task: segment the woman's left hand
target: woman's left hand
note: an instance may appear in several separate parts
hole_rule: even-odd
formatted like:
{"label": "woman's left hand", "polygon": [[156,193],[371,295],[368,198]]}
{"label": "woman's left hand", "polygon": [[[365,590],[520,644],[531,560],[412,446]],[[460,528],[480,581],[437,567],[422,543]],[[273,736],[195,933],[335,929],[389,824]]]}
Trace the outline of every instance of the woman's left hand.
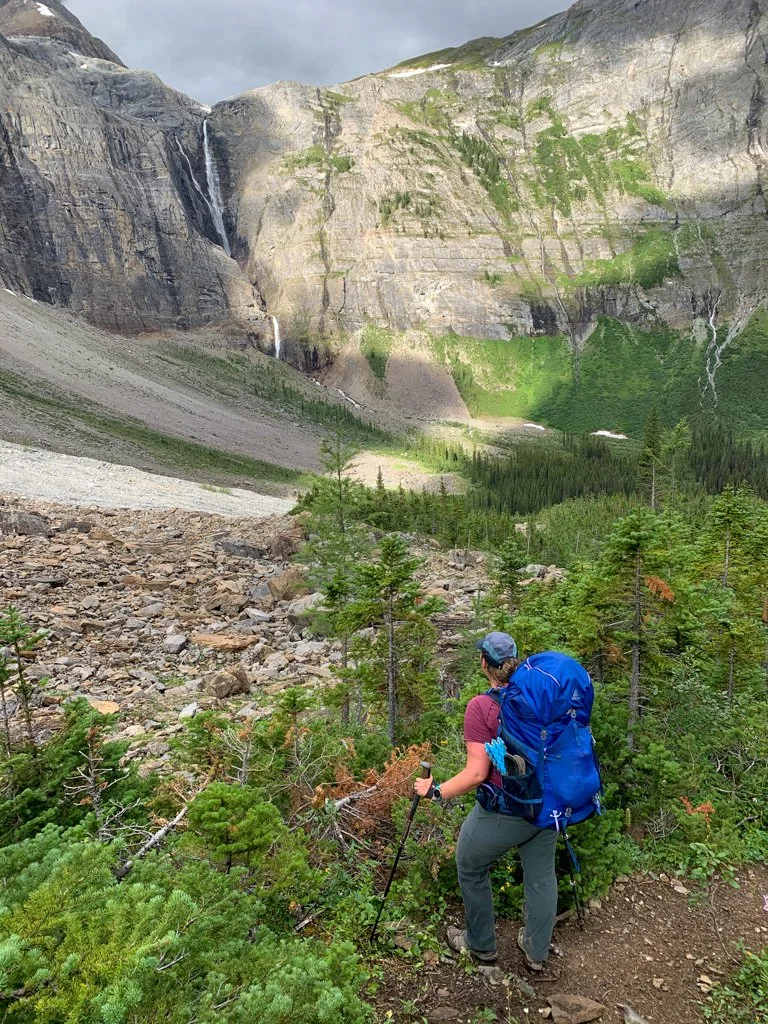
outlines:
{"label": "woman's left hand", "polygon": [[433,777],[431,775],[427,778],[419,778],[414,783],[414,792],[421,797],[426,797],[428,794],[430,789],[434,783]]}

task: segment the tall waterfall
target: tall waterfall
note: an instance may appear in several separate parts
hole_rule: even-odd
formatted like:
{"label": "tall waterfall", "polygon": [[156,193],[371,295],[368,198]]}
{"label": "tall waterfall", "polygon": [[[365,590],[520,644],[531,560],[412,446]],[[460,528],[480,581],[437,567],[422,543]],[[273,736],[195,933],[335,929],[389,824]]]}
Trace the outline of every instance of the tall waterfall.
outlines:
{"label": "tall waterfall", "polygon": [[210,144],[208,130],[208,119],[203,121],[203,131],[204,151],[208,190],[210,198],[210,207],[214,223],[223,247],[227,255],[231,257],[231,249],[228,239],[224,219],[220,180],[216,164]]}
{"label": "tall waterfall", "polygon": [[275,358],[279,360],[281,357],[281,334],[279,322],[275,316],[271,316],[273,324],[275,352]]}

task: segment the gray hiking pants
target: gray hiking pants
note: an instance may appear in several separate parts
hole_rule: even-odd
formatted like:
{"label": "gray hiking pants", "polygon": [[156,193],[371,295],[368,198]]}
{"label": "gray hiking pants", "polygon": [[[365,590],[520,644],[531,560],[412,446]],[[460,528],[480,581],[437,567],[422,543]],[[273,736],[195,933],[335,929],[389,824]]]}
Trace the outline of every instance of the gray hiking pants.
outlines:
{"label": "gray hiking pants", "polygon": [[477,802],[461,828],[456,855],[459,882],[465,910],[467,941],[470,948],[479,952],[491,952],[497,950],[490,869],[497,860],[512,848],[518,847],[524,878],[525,908],[525,930],[524,943],[527,953],[533,960],[542,961],[547,958],[557,911],[557,882],[555,868],[556,831],[548,829],[539,830],[523,819],[485,811]]}

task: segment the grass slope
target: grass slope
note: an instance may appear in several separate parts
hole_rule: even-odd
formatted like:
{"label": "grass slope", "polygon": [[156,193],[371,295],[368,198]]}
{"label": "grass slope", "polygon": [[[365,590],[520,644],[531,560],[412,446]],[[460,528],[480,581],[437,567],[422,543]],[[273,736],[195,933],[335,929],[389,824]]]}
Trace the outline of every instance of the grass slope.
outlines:
{"label": "grass slope", "polygon": [[[682,417],[717,414],[739,436],[759,436],[768,433],[768,403],[765,399],[764,383],[768,378],[768,312],[757,313],[743,333],[722,353],[722,364],[716,374],[717,406],[706,382],[707,344],[698,342],[690,335],[668,329],[642,330],[605,317],[576,360],[563,336],[512,339],[505,341],[475,339],[450,335],[433,341],[433,350],[438,360],[450,368],[459,389],[472,414],[481,417],[524,417],[568,432],[579,433],[608,429],[640,436],[651,409],[656,406],[663,422],[671,425]],[[724,326],[719,339],[722,344],[728,331]]]}

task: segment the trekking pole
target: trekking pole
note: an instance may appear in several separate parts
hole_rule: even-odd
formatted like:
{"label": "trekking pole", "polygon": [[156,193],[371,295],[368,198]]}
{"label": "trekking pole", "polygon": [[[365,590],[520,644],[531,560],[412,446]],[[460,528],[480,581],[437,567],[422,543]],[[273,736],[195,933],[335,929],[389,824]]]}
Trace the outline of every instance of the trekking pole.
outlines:
{"label": "trekking pole", "polygon": [[575,903],[577,914],[577,921],[579,930],[583,930],[585,926],[584,909],[576,874],[581,872],[580,865],[570,840],[566,826],[562,828],[562,833],[565,843],[568,855],[568,861],[570,881]]}
{"label": "trekking pole", "polygon": [[[411,807],[400,844],[386,886],[379,908],[377,916],[370,935],[370,940],[374,941],[383,910],[393,882],[397,868],[399,864],[421,798],[417,793],[413,799]],[[429,778],[432,768],[431,764],[421,761],[420,765],[422,772],[421,778]]]}

